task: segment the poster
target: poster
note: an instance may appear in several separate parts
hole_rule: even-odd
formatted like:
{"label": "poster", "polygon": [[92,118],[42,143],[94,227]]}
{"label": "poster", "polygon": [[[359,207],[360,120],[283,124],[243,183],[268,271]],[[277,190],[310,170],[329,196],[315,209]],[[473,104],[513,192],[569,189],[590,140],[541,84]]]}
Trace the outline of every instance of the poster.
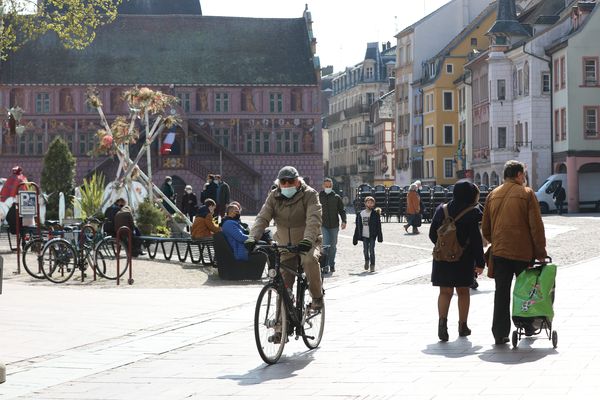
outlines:
{"label": "poster", "polygon": [[35,191],[19,191],[19,212],[20,216],[35,216],[37,213],[36,200],[37,202],[37,195]]}

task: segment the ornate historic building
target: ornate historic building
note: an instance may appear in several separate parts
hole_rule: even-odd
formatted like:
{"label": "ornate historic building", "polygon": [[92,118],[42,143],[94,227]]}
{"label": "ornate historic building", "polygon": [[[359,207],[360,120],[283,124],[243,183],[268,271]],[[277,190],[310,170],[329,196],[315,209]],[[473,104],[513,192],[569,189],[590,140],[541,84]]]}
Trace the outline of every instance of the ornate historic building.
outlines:
{"label": "ornate historic building", "polygon": [[22,123],[26,128],[22,135],[11,135],[4,125],[0,133],[0,174],[6,174],[14,164],[20,164],[29,178],[38,181],[41,174],[42,158],[54,137],[63,136],[77,159],[77,181],[96,170],[104,172],[110,181],[116,170],[116,162],[110,158],[89,156],[100,121],[97,112],[86,105],[85,93],[88,86],[96,86],[109,121],[119,115],[127,115],[128,109],[121,97],[123,91],[135,85],[151,87],[179,97],[179,105],[172,109],[183,117],[183,123],[176,131],[176,140],[169,155],[160,155],[158,149],[167,132],[153,146],[153,170],[156,183],[169,174],[178,188],[190,183],[199,193],[208,172],[221,173],[232,189],[232,198],[238,200],[250,211],[259,207],[282,165],[293,164],[307,180],[320,183],[323,175],[322,160],[320,79],[310,12],[306,9],[301,18],[279,19],[203,16],[198,1],[132,0],[122,6],[116,22],[99,29],[95,41],[82,51],[64,49],[55,35],[49,34],[26,45],[0,64],[0,105],[2,109],[20,105],[25,111]]}

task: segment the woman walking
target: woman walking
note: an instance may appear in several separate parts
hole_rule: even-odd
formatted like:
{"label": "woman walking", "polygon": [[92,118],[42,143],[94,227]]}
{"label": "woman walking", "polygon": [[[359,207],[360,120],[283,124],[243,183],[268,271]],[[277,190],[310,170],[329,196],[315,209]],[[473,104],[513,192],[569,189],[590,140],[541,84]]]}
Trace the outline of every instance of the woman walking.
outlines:
{"label": "woman walking", "polygon": [[[455,288],[458,295],[459,322],[458,327],[459,336],[467,336],[472,333],[467,324],[470,302],[470,287],[473,281],[474,270],[478,275],[483,272],[484,262],[482,239],[478,224],[482,218],[482,213],[478,206],[479,190],[476,185],[465,180],[459,182],[454,186],[453,199],[447,205],[448,216],[455,219],[456,233],[456,238],[463,251],[458,261],[433,261],[431,280],[433,285],[439,287],[438,308],[439,317],[438,328],[438,336],[441,341],[448,341],[449,337],[447,327],[448,310]],[[442,203],[436,210],[430,228],[429,237],[434,244],[438,241],[438,230],[446,219]]]}
{"label": "woman walking", "polygon": [[404,226],[405,231],[408,233],[408,228],[412,226],[412,234],[419,234],[418,228],[421,224],[421,216],[420,197],[417,191],[417,185],[414,183],[410,185],[409,190],[407,197],[407,207],[406,205],[407,222]]}

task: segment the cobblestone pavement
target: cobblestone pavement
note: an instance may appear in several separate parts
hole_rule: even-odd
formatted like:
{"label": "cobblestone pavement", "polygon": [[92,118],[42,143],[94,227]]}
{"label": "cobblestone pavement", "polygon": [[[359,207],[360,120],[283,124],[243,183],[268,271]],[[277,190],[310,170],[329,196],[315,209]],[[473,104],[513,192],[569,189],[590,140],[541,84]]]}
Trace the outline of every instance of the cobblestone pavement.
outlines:
{"label": "cobblestone pavement", "polygon": [[[201,399],[227,398],[232,399],[298,398],[347,399],[529,399],[534,396],[550,399],[596,398],[600,386],[600,343],[598,339],[600,297],[596,295],[600,282],[599,257],[579,263],[560,264],[557,281],[556,316],[552,324],[559,334],[557,350],[543,335],[521,340],[518,349],[492,345],[491,322],[494,283],[486,279],[472,296],[469,323],[474,333],[467,338],[457,338],[456,299],[450,309],[450,342],[440,343],[436,337],[437,316],[436,307],[437,291],[428,284],[417,281],[429,272],[429,261],[392,264],[374,274],[358,273],[332,279],[326,295],[327,316],[324,340],[318,349],[308,352],[301,341],[290,341],[279,364],[267,367],[259,358],[254,343],[252,323],[257,285],[210,285],[189,289],[156,289],[137,286],[96,290],[94,286],[71,286],[79,290],[64,290],[62,286],[38,285],[16,279],[6,280],[0,302],[2,329],[0,357],[7,365],[7,382],[0,386],[0,399]],[[549,236],[559,238],[578,229],[588,229],[595,219],[581,225],[569,221],[569,226],[547,223]],[[585,239],[597,244],[597,238],[587,234]],[[587,248],[582,242],[569,245]]]}
{"label": "cobblestone pavement", "polygon": [[[549,252],[555,262],[560,265],[572,264],[598,255],[598,244],[593,238],[600,238],[600,214],[579,214],[575,215],[552,215],[544,216]],[[196,288],[208,285],[249,285],[260,286],[262,282],[223,282],[218,277],[216,269],[175,261],[152,261],[145,257],[140,257],[134,261],[134,288]],[[384,242],[376,244],[377,269],[382,270],[394,266],[416,261],[423,262],[431,259],[432,244],[427,235],[430,225],[424,224],[419,235],[406,234],[402,225],[394,220],[383,224]],[[327,286],[346,278],[364,275],[362,249],[361,243],[354,247],[351,242],[354,224],[348,224],[347,230],[340,231],[336,261],[336,272],[326,277]],[[4,280],[40,286],[54,286],[51,282],[34,280],[24,272],[20,275],[11,274],[16,268],[16,254],[4,254],[5,260]],[[95,282],[88,278],[84,282],[74,279],[60,287],[73,288],[86,287],[109,288],[115,286],[115,281],[99,280]],[[9,248],[4,235],[0,240],[0,252]],[[429,276],[426,274],[412,282],[416,283],[429,280]],[[254,217],[244,215],[243,220],[251,224]],[[123,287],[129,286],[123,281]],[[77,272],[73,277],[79,277]]]}

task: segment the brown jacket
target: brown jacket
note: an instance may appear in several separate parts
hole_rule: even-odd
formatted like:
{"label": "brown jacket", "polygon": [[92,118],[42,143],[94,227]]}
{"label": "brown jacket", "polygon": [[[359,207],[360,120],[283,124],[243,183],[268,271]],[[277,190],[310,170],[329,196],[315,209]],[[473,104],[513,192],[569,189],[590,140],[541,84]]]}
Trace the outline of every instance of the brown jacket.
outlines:
{"label": "brown jacket", "polygon": [[313,188],[303,183],[295,195],[290,199],[285,198],[281,193],[279,188],[272,190],[269,194],[252,227],[250,235],[256,239],[260,239],[264,231],[269,225],[271,220],[274,220],[277,230],[274,238],[278,243],[285,244],[289,242],[295,245],[303,239],[309,239],[315,246],[319,243],[321,235],[322,214],[322,208],[318,198],[318,194]]}
{"label": "brown jacket", "polygon": [[197,239],[202,238],[211,237],[213,233],[221,231],[220,227],[214,223],[213,216],[210,213],[203,217],[201,216],[195,216],[191,230],[191,235],[193,239]]}
{"label": "brown jacket", "polygon": [[407,201],[406,214],[417,214],[421,211],[420,208],[420,198],[417,192],[418,191],[409,191],[407,197]]}
{"label": "brown jacket", "polygon": [[538,202],[532,189],[521,185],[511,180],[507,180],[504,184],[495,189],[488,195],[485,206],[482,223],[482,233],[485,239],[492,243],[493,255],[513,260],[528,261],[535,259],[542,259],[547,257],[545,232]]}

